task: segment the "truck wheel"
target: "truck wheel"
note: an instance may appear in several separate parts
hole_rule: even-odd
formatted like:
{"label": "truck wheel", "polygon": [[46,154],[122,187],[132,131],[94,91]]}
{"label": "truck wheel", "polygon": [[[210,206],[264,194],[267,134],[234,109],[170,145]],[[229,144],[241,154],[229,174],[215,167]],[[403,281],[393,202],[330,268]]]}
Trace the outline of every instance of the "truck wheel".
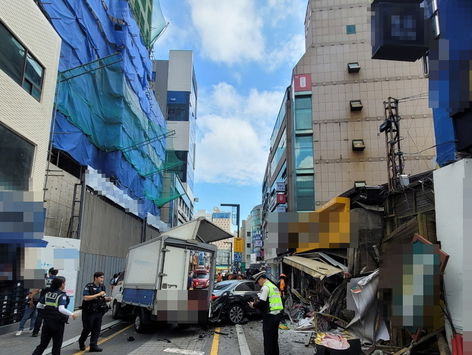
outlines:
{"label": "truck wheel", "polygon": [[134,323],[134,327],[137,333],[145,333],[146,328],[144,322],[143,316],[141,311],[139,309],[136,313]]}
{"label": "truck wheel", "polygon": [[228,311],[228,318],[231,323],[235,324],[239,324],[244,318],[244,311],[242,307],[238,304],[234,304],[232,305],[231,305]]}
{"label": "truck wheel", "polygon": [[122,315],[121,308],[121,304],[116,301],[115,300],[112,306],[112,318],[115,319],[120,319]]}

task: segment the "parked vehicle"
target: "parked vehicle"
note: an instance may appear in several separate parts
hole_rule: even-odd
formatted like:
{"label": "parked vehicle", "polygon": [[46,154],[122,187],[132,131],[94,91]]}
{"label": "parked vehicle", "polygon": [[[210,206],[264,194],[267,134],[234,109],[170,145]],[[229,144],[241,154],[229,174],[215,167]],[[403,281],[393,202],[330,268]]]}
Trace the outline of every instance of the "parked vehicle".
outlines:
{"label": "parked vehicle", "polygon": [[257,298],[257,294],[260,290],[260,286],[252,280],[228,280],[216,284],[212,294],[212,300],[210,321],[215,322],[219,322],[225,319],[234,324],[240,324],[248,316],[257,314],[257,310],[250,308],[247,303],[248,302]]}
{"label": "parked vehicle", "polygon": [[134,319],[134,324],[136,332],[144,332],[149,324],[153,321],[159,321],[176,324],[207,324],[210,312],[211,290],[213,286],[213,279],[208,277],[209,283],[206,289],[188,289],[188,276],[192,266],[193,255],[203,252],[207,262],[208,274],[213,275],[216,269],[216,246],[207,243],[231,237],[232,236],[202,217],[172,229],[158,237],[130,248],[128,253],[124,278],[122,285],[118,287],[112,304],[113,316],[117,317],[131,315]]}
{"label": "parked vehicle", "polygon": [[208,288],[210,284],[209,275],[210,275],[208,271],[204,269],[198,269],[193,272],[193,278],[192,282],[193,286],[194,289],[203,288]]}

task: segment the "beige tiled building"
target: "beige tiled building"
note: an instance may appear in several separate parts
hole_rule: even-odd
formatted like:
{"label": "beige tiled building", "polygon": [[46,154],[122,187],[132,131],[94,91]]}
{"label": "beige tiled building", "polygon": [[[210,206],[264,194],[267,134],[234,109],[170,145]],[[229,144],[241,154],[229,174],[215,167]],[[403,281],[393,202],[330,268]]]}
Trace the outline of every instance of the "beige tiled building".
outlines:
{"label": "beige tiled building", "polygon": [[32,2],[1,1],[0,7],[0,190],[18,190],[34,192],[36,201],[42,201],[47,162],[48,147],[61,42],[60,38],[36,4]]}
{"label": "beige tiled building", "polygon": [[[379,133],[379,126],[384,120],[384,101],[389,97],[399,98],[414,97],[400,102],[399,111],[401,118],[401,147],[405,157],[405,173],[413,174],[434,168],[434,149],[426,149],[434,146],[432,113],[427,100],[428,84],[421,61],[413,63],[378,60],[371,60],[370,0],[309,0],[305,19],[306,51],[294,69],[294,78],[300,74],[311,74],[311,90],[295,93],[295,99],[300,95],[311,96],[312,112],[312,132],[305,130],[302,134],[312,134],[313,140],[314,193],[315,209],[335,196],[353,187],[355,181],[366,181],[367,185],[382,184],[388,182],[387,171],[385,133]],[[365,146],[364,151],[353,151],[352,144],[353,139],[363,139]],[[361,111],[351,111],[350,100],[360,100],[363,106]],[[360,70],[356,73],[348,73],[348,63],[358,63]],[[301,133],[294,129],[295,137]]]}

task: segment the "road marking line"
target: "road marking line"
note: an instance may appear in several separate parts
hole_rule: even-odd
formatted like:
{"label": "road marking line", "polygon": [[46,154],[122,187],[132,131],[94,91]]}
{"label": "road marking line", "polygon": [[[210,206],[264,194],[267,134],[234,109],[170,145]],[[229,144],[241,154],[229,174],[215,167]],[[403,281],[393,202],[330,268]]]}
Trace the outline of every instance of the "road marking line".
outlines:
{"label": "road marking line", "polygon": [[247,342],[243,328],[240,324],[236,324],[236,330],[238,341],[240,353],[240,355],[251,355]]}
{"label": "road marking line", "polygon": [[220,332],[220,328],[219,327],[215,329],[214,334],[213,340],[211,348],[210,355],[218,355],[219,341],[220,334],[217,334]]}
{"label": "road marking line", "polygon": [[183,349],[175,348],[166,348],[166,349],[162,351],[166,352],[179,354],[194,355],[204,355],[204,352],[195,351]]}
{"label": "road marking line", "polygon": [[[131,328],[133,325],[132,323],[124,328],[116,332],[109,336],[98,341],[97,345],[103,344],[104,343],[110,340],[116,336]],[[88,351],[91,348],[87,347],[84,351],[80,351],[73,354],[75,355],[81,355]]]}

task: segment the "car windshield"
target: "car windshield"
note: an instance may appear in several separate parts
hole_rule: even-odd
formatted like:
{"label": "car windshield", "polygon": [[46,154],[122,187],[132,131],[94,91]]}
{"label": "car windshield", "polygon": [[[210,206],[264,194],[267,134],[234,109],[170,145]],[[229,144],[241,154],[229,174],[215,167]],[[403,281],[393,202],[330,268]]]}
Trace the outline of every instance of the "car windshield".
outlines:
{"label": "car windshield", "polygon": [[219,282],[221,283],[217,283],[214,288],[216,290],[224,290],[230,288],[230,287],[235,284],[231,282],[224,283],[226,282]]}
{"label": "car windshield", "polygon": [[208,279],[208,275],[210,274],[204,273],[199,273],[195,275],[194,278],[201,279]]}

